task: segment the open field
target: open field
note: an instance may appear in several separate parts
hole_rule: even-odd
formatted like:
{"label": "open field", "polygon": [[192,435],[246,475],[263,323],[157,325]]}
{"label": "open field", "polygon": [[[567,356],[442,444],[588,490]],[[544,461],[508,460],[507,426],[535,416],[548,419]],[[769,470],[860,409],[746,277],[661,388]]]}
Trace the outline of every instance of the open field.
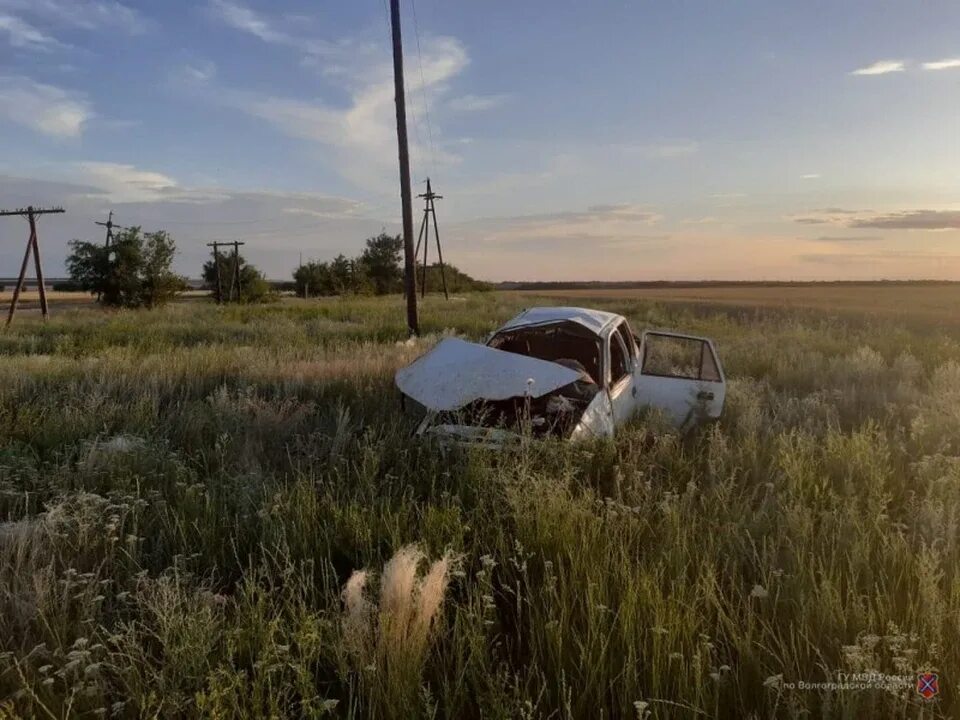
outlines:
{"label": "open field", "polygon": [[726,305],[744,308],[759,307],[790,309],[810,309],[848,314],[868,313],[908,322],[960,323],[960,283],[940,284],[862,284],[802,283],[793,285],[755,285],[641,288],[633,289],[585,289],[531,292],[542,297],[573,299],[604,298],[642,299],[652,301]]}
{"label": "open field", "polygon": [[[24,315],[0,341],[0,716],[49,717],[704,718],[937,718],[957,715],[960,655],[960,328],[951,322],[954,295],[921,289],[884,305],[849,288],[842,313],[810,296],[796,309],[704,290],[719,306],[671,296],[658,303],[629,291],[531,294],[490,293],[426,303],[423,338],[406,343],[400,299],[289,300],[259,307],[221,307],[197,299],[154,311],[59,310],[48,324]],[[447,450],[411,440],[392,385],[393,373],[450,331],[477,340],[525,305],[556,304],[559,296],[626,314],[634,328],[676,328],[714,337],[731,382],[721,423],[684,439],[663,430],[654,416],[639,420],[612,442],[578,445],[531,441],[508,456]],[[906,686],[868,689],[804,689],[799,683],[823,683],[866,671],[906,677]],[[942,693],[935,702],[922,702],[913,687],[919,670],[940,671]],[[413,542],[434,565],[420,593],[410,574],[417,557],[397,551]],[[366,595],[344,584],[359,569],[369,569]]]}

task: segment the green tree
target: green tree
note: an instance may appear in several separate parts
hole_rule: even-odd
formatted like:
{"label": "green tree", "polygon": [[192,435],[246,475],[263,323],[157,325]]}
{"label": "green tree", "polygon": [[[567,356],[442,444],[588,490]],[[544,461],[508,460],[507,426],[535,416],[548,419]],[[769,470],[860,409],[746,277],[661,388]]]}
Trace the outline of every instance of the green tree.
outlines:
{"label": "green tree", "polygon": [[385,233],[368,239],[360,258],[365,274],[369,279],[375,294],[379,295],[402,291],[403,269],[401,263],[401,256],[403,244],[400,236],[392,236]]}
{"label": "green tree", "polygon": [[298,267],[293,274],[296,294],[301,297],[325,296],[334,294],[333,282],[329,263],[312,261]]}
{"label": "green tree", "polygon": [[138,226],[118,232],[109,248],[97,243],[75,240],[70,243],[71,250],[66,262],[71,281],[84,290],[97,293],[104,305],[122,307],[152,307],[164,304],[185,288],[185,280],[171,270],[176,251],[175,243],[165,231],[143,234]]}
{"label": "green tree", "polygon": [[[273,296],[269,283],[261,272],[255,266],[250,264],[240,254],[239,258],[241,286],[240,300],[246,302],[261,302]],[[220,267],[220,273],[223,285],[222,289],[224,299],[229,298],[231,283],[234,276],[235,260],[233,254],[221,254],[219,259]],[[217,282],[217,269],[213,257],[204,263],[201,276],[207,289],[215,293]]]}

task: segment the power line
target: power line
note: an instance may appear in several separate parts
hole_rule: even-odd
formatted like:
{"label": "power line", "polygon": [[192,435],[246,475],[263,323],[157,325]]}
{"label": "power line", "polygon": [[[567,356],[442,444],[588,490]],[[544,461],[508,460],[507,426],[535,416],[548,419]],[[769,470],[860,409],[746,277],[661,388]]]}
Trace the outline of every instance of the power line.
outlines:
{"label": "power line", "polygon": [[429,139],[430,165],[430,172],[435,175],[435,152],[429,108],[429,103],[422,63],[422,56],[419,31],[415,4],[415,0],[411,0],[411,5],[413,16],[418,58],[418,63],[421,82],[421,89],[424,101],[425,117],[427,125]]}

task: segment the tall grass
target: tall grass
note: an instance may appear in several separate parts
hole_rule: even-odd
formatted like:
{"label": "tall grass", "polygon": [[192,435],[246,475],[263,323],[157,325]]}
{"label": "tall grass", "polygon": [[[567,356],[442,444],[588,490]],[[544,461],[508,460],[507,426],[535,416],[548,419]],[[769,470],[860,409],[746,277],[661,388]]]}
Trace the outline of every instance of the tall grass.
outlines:
{"label": "tall grass", "polygon": [[[411,440],[392,385],[392,373],[449,331],[478,339],[532,298],[488,294],[425,308],[426,338],[406,343],[400,306],[387,300],[294,302],[263,308],[219,308],[199,303],[136,313],[75,311],[43,324],[26,320],[0,338],[0,712],[31,717],[474,717],[583,718],[949,717],[956,713],[960,642],[960,344],[952,331],[822,315],[663,306],[618,297],[579,301],[625,313],[635,327],[679,327],[715,337],[731,383],[722,422],[685,439],[664,430],[654,415],[640,419],[611,442],[582,445],[531,441],[507,455],[454,451]],[[940,701],[924,704],[912,689],[802,690],[790,684],[828,682],[853,671],[911,675],[921,669],[941,672]]]}

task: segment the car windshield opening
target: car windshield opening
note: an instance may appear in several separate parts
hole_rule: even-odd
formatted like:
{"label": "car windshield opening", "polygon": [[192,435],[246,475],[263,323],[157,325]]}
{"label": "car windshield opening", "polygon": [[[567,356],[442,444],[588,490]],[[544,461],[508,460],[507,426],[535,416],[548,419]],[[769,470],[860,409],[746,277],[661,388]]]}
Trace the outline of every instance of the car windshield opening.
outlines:
{"label": "car windshield opening", "polygon": [[501,350],[549,361],[556,362],[586,374],[589,382],[598,383],[602,380],[600,360],[601,354],[601,344],[599,338],[575,322],[561,322],[501,331],[489,341],[488,346]]}

